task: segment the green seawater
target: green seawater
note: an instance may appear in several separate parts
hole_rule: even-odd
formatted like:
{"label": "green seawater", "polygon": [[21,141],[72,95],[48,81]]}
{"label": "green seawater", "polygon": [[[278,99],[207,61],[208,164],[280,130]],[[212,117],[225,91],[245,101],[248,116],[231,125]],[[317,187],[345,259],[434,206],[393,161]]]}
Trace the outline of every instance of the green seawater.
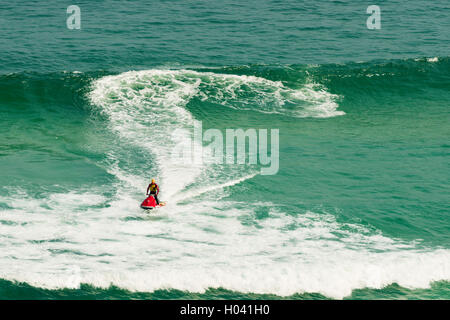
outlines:
{"label": "green seawater", "polygon": [[[133,299],[138,300],[149,299],[153,300],[194,299],[199,299],[206,300],[210,299],[219,300],[225,299],[234,300],[277,300],[281,299],[296,300],[327,300],[328,298],[319,294],[297,294],[286,297],[282,297],[271,294],[256,294],[235,292],[219,288],[207,290],[202,294],[176,290],[157,290],[151,293],[132,292],[115,287],[111,287],[107,290],[103,290],[87,285],[81,285],[79,289],[72,289],[50,290],[32,287],[26,284],[20,284],[3,281],[1,289],[3,299],[11,299],[18,300],[22,299],[33,300],[42,300],[55,299],[62,300],[66,299],[75,300],[89,300],[93,299],[98,300],[128,300]],[[382,289],[362,289],[356,290],[351,296],[344,298],[353,300],[382,299],[399,299],[403,300],[434,299],[449,299],[450,295],[448,282],[435,283],[428,289],[417,289],[413,290],[400,287],[397,285],[390,285]]]}
{"label": "green seawater", "polygon": [[[293,1],[206,2],[106,1],[101,4],[80,1],[82,30],[68,30],[65,25],[67,1],[27,2],[0,5],[0,287],[0,299],[450,299],[449,140],[450,74],[448,4],[444,1],[382,2],[382,30],[368,30],[365,25],[367,4],[339,1],[320,1],[309,4]],[[279,129],[279,171],[274,175],[260,175],[261,165],[178,163],[170,157],[176,146],[191,144],[194,121],[201,121],[203,130],[215,129],[225,134],[227,129]],[[149,214],[138,208],[150,178],[157,178],[167,207]]]}

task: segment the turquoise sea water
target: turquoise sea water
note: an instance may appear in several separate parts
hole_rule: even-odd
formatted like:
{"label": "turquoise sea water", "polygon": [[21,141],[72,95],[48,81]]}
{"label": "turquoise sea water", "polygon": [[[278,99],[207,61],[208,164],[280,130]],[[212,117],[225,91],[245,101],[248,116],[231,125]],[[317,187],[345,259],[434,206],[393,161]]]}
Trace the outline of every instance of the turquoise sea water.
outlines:
{"label": "turquoise sea water", "polygon": [[[246,1],[126,1],[77,2],[81,9],[81,30],[68,30],[66,24],[68,1],[28,1],[0,6],[0,299],[218,299],[450,299],[450,247],[449,194],[450,9],[447,1],[381,1],[382,30],[366,29],[366,7],[374,3],[350,1]],[[279,129],[279,172],[275,175],[259,175],[260,166],[213,164],[193,165],[173,162],[169,156],[180,141],[190,143],[194,120],[202,121],[203,129]],[[138,208],[150,178],[159,180],[162,199],[168,201],[167,207],[149,214]],[[188,130],[186,134],[174,135],[179,129]]]}

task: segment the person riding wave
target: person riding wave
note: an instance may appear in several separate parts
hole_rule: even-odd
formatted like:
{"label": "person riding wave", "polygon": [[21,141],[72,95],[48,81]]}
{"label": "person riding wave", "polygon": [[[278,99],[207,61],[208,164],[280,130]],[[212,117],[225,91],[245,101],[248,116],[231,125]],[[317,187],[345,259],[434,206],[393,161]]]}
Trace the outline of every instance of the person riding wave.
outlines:
{"label": "person riding wave", "polygon": [[148,186],[146,194],[149,195],[153,195],[158,206],[160,204],[159,201],[158,197],[159,191],[159,186],[155,183],[155,179],[152,179],[150,184]]}

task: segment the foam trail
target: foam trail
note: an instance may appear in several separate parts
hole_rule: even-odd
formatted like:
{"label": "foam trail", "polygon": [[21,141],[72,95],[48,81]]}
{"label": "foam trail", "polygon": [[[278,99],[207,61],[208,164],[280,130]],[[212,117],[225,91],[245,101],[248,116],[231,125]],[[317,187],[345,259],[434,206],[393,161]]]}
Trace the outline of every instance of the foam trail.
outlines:
{"label": "foam trail", "polygon": [[[190,135],[194,119],[185,107],[194,96],[222,106],[242,110],[250,110],[269,113],[277,113],[297,117],[331,117],[344,114],[336,110],[338,106],[335,102],[335,97],[316,84],[308,84],[299,89],[286,88],[280,81],[272,81],[254,76],[219,74],[208,72],[198,72],[187,70],[146,70],[137,72],[133,71],[113,76],[108,76],[94,81],[90,98],[93,104],[98,106],[110,119],[111,129],[123,139],[125,144],[132,144],[155,156],[148,161],[155,165],[141,168],[145,172],[150,172],[153,177],[157,175],[164,188],[164,197],[172,199],[188,185],[199,179],[209,166],[200,164],[173,162],[173,150],[179,145],[191,145],[195,148],[200,149]],[[229,170],[222,167],[220,171],[224,171],[227,180],[236,179],[245,174],[246,169]],[[144,178],[132,177],[142,188],[145,184]],[[115,170],[114,175],[125,176]],[[202,181],[204,185],[207,179]]]}
{"label": "foam trail", "polygon": [[[180,191],[188,183],[193,180],[201,171],[200,166],[171,162],[172,149],[179,144],[191,144],[192,141],[188,134],[182,134],[180,130],[178,135],[171,134],[178,129],[188,129],[193,122],[192,115],[183,108],[196,91],[199,81],[195,79],[191,81],[173,81],[167,84],[165,82],[165,71],[154,70],[147,73],[140,73],[130,72],[115,76],[104,77],[96,81],[91,96],[93,103],[102,107],[102,111],[106,113],[110,119],[112,129],[128,143],[141,147],[155,156],[153,160],[158,166],[145,168],[144,173],[152,169],[152,176],[156,176],[157,170],[161,184],[165,185],[164,192],[165,196],[169,198]],[[146,184],[141,177],[141,185]],[[181,175],[185,179],[178,179]]]}
{"label": "foam trail", "polygon": [[233,186],[254,177],[258,174],[256,173],[248,175],[247,175],[243,177],[223,183],[222,184],[214,185],[202,188],[191,190],[185,192],[186,194],[182,193],[179,195],[175,196],[172,200],[175,202],[179,202],[205,194],[219,189],[223,189],[227,187]]}

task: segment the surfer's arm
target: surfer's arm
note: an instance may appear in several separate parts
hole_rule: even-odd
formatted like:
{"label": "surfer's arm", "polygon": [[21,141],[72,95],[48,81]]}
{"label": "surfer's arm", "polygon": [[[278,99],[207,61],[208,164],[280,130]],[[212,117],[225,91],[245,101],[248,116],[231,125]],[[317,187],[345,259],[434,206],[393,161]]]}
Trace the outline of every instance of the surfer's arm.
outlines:
{"label": "surfer's arm", "polygon": [[150,185],[148,185],[146,193],[148,196],[149,192]]}

